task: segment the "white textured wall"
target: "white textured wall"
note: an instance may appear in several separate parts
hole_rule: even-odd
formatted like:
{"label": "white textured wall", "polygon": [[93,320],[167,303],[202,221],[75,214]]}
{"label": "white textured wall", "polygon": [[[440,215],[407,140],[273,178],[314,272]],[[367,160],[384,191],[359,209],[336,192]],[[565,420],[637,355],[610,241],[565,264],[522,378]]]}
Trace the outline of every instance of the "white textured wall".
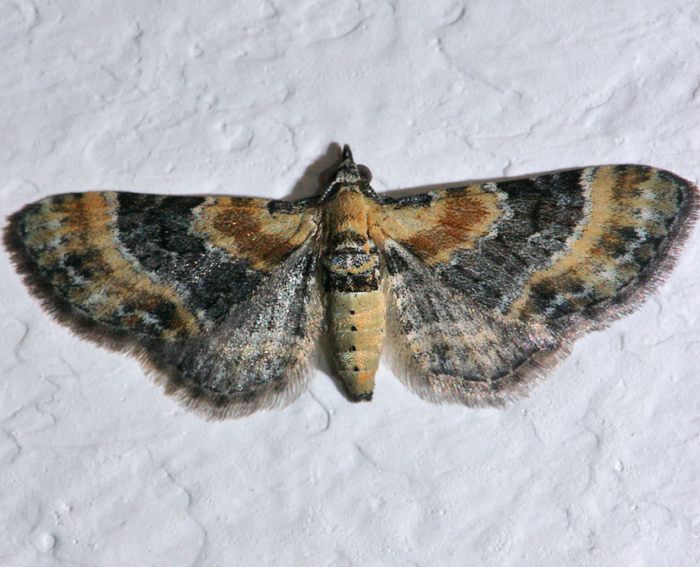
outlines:
{"label": "white textured wall", "polygon": [[[700,274],[697,230],[675,271],[658,295],[632,316],[578,342],[571,356],[528,398],[503,411],[427,405],[405,390],[385,364],[380,369],[374,403],[361,405],[347,403],[325,371],[317,370],[309,392],[287,409],[224,423],[208,423],[183,411],[149,382],[136,362],[78,339],[49,319],[24,289],[3,253],[0,262],[0,564],[16,566],[101,565],[517,566],[695,566],[700,556]],[[600,163],[639,162],[661,166],[697,182],[700,167],[700,5],[696,0],[380,1],[376,0],[48,1],[0,1],[0,213],[4,216],[25,203],[52,193],[100,187],[177,194],[204,192],[277,197],[310,195],[331,142],[352,144],[357,160],[371,167],[378,191]]]}

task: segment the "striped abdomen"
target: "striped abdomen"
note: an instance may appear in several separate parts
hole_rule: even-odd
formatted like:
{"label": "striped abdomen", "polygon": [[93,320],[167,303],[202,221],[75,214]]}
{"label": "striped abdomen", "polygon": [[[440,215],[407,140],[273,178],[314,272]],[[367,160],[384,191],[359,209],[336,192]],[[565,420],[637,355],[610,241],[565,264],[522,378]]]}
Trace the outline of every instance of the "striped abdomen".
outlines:
{"label": "striped abdomen", "polygon": [[380,284],[379,260],[376,247],[367,235],[366,208],[357,206],[357,193],[349,193],[339,195],[329,223],[329,241],[324,260],[324,281],[328,302],[329,327],[332,336],[335,365],[351,399],[355,401],[371,399],[374,386],[374,379],[385,334],[385,300]]}

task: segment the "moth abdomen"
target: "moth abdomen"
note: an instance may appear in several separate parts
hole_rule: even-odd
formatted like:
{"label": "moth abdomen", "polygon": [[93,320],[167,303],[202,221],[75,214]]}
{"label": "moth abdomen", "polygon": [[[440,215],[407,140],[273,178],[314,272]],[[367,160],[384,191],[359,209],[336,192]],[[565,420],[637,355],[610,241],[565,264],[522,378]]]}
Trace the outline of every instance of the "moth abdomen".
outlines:
{"label": "moth abdomen", "polygon": [[327,212],[328,243],[323,263],[324,269],[324,287],[327,294],[329,325],[333,342],[333,356],[337,372],[344,384],[349,397],[354,401],[366,401],[371,399],[374,386],[374,380],[385,333],[385,298],[381,287],[379,257],[376,244],[368,235],[368,201],[355,186],[349,185],[339,191],[336,197],[329,204]]}
{"label": "moth abdomen", "polygon": [[349,396],[355,401],[370,400],[374,386],[374,380],[385,331],[385,299],[380,287],[379,259],[372,241],[366,241],[363,247],[354,243],[336,246],[325,262],[325,287],[329,297],[330,326],[334,344],[334,357],[337,370],[346,387]]}
{"label": "moth abdomen", "polygon": [[363,292],[331,292],[328,297],[328,308],[331,332],[333,337],[333,352],[336,368],[352,401],[370,400],[374,387],[374,377],[377,370],[385,333],[385,299],[382,290],[378,289],[373,291]]}

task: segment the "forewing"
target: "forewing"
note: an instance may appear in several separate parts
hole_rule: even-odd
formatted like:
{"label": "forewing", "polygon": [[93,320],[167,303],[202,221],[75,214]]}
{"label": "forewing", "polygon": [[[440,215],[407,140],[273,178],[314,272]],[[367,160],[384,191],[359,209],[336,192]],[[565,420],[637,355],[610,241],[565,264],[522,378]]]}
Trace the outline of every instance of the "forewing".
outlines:
{"label": "forewing", "polygon": [[579,184],[585,198],[584,216],[565,247],[544,264],[521,279],[521,286],[508,302],[501,302],[501,310],[510,317],[525,321],[539,321],[569,336],[603,325],[618,316],[630,312],[651,292],[673,266],[679,250],[689,233],[698,214],[698,193],[694,185],[669,172],[642,166],[604,166],[585,169],[579,172]]}
{"label": "forewing", "polygon": [[[545,348],[537,347],[529,356],[535,370],[548,365],[555,356],[545,354],[567,346],[567,342],[584,331],[601,326],[613,318],[632,309],[672,265],[676,253],[697,214],[697,193],[692,184],[668,172],[644,166],[595,166],[525,179],[516,179],[430,193],[383,205],[377,217],[375,241],[381,242],[391,279],[391,243],[414,259],[413,272],[419,263],[441,293],[406,286],[404,295],[425,293],[439,301],[452,301],[457,315],[448,312],[442,324],[447,335],[458,335],[456,317],[474,317],[473,312],[533,338],[536,345],[544,340]],[[398,341],[404,339],[424,356],[429,346],[416,344],[406,325],[411,318],[426,319],[416,310],[410,317],[397,299]],[[483,352],[485,342],[464,336],[465,349],[449,348],[442,357],[457,366],[465,360],[466,352]],[[511,383],[527,381],[530,362],[514,362],[520,370],[503,366],[490,372],[511,377]],[[406,305],[425,299],[413,297]],[[467,312],[457,305],[469,304]]]}
{"label": "forewing", "polygon": [[[157,371],[174,381],[177,375],[172,371],[175,353],[181,353],[186,345],[206,342],[224,322],[231,328],[230,314],[257,295],[266,294],[273,310],[275,296],[268,288],[278,271],[302,270],[298,262],[289,267],[291,257],[316,255],[316,209],[302,205],[258,199],[219,197],[175,197],[113,192],[90,192],[52,196],[27,206],[11,217],[5,233],[5,242],[28,285],[55,316],[78,332],[99,343],[136,352]],[[198,408],[216,418],[225,406],[219,396],[215,408],[208,412],[206,403],[197,402]],[[270,373],[267,380],[278,383],[287,377]],[[300,271],[294,281],[301,286]],[[286,369],[277,366],[276,372],[284,373]],[[221,356],[236,355],[228,351]]]}

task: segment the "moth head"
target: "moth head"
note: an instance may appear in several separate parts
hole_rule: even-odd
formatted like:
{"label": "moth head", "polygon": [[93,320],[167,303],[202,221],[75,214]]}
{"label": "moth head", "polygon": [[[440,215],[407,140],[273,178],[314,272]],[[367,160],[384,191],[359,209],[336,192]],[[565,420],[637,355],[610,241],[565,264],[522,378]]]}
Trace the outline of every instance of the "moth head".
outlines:
{"label": "moth head", "polygon": [[342,151],[342,160],[339,166],[332,184],[340,183],[350,185],[357,185],[366,180],[361,174],[360,170],[354,161],[352,153],[349,146],[345,145]]}
{"label": "moth head", "polygon": [[329,184],[321,196],[320,203],[333,198],[339,193],[349,191],[359,192],[374,197],[375,195],[369,184],[371,180],[371,173],[367,167],[355,163],[352,153],[348,145],[345,145],[342,150],[341,159],[335,174],[331,179]]}

